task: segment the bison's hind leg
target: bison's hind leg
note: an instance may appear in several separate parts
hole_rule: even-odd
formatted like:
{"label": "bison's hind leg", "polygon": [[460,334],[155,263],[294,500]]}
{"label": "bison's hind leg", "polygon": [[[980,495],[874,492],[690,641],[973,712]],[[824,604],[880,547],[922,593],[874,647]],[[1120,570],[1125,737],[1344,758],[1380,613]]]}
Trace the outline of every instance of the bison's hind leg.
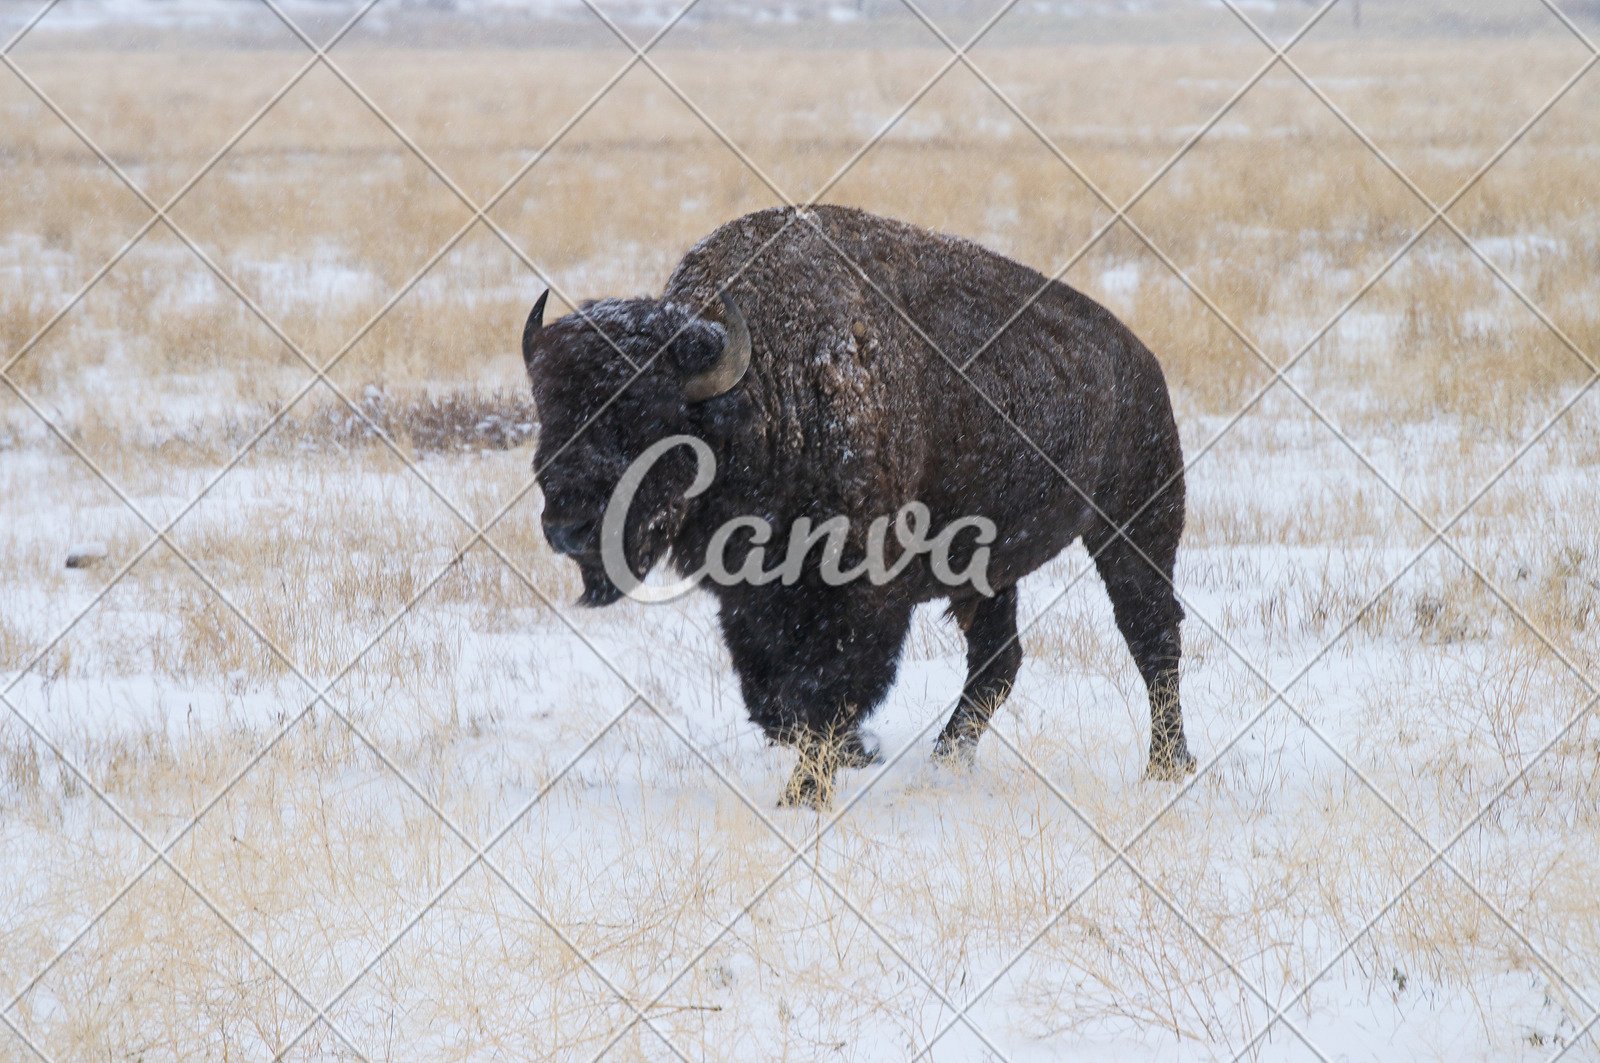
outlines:
{"label": "bison's hind leg", "polygon": [[1178,682],[1181,647],[1180,625],[1184,615],[1172,582],[1181,517],[1177,520],[1148,521],[1128,537],[1116,536],[1092,551],[1112,604],[1115,618],[1147,688],[1151,710],[1151,737],[1147,778],[1168,781],[1180,779],[1195,770],[1195,758],[1190,754],[1184,732]]}
{"label": "bison's hind leg", "polygon": [[971,762],[979,740],[988,727],[993,715],[1008,696],[1014,684],[1022,659],[1017,623],[1017,588],[1013,585],[998,591],[992,598],[971,598],[951,605],[951,611],[966,636],[968,647],[968,672],[959,704],[937,741],[935,748],[935,758],[963,764]]}

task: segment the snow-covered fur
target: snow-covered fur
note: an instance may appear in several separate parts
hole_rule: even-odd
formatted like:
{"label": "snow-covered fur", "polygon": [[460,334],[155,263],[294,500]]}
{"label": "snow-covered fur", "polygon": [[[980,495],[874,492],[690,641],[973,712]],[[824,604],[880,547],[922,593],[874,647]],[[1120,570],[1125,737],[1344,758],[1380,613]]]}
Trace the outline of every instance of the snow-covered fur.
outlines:
{"label": "snow-covered fur", "polygon": [[[813,564],[794,586],[705,585],[719,597],[721,624],[751,717],[773,738],[819,754],[823,768],[792,780],[788,800],[826,801],[834,767],[871,760],[857,729],[890,688],[915,604],[946,597],[969,642],[969,671],[961,703],[939,739],[941,753],[969,752],[1014,681],[1023,654],[1016,638],[1017,582],[1081,537],[1094,555],[1122,632],[1151,693],[1151,772],[1167,778],[1191,769],[1177,697],[1181,610],[1169,585],[1184,517],[1181,452],[1165,381],[1152,353],[1107,310],[1083,294],[970,242],[848,208],[762,211],[731,221],[694,246],[674,271],[660,299],[604,300],[525,336],[525,355],[542,424],[536,462],[547,501],[546,519],[594,530],[620,472],[648,445],[671,434],[693,433],[717,455],[717,480],[705,494],[683,501],[694,467],[682,447],[657,467],[633,508],[627,536],[629,564],[641,574],[668,554],[683,573],[700,568],[714,530],[734,517],[754,515],[783,530],[797,518],[848,517],[855,552],[872,519],[918,500],[931,510],[935,530],[967,515],[988,518],[997,529],[987,573],[994,597],[938,582],[923,557],[887,584],[824,585]],[[747,321],[753,347],[750,370],[732,392],[697,403],[684,399],[683,381],[715,363],[727,337],[717,293],[725,286]],[[589,605],[618,597],[595,557],[578,549]],[[960,570],[974,543],[958,541],[953,567]]]}

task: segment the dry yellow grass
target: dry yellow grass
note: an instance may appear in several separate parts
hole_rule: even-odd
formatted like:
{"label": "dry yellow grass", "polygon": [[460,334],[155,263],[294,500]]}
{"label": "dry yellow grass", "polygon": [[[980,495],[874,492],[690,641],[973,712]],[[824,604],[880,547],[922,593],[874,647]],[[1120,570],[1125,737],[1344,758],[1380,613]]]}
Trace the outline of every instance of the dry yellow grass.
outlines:
{"label": "dry yellow grass", "polygon": [[[338,718],[345,712],[474,840],[503,827],[632,694],[584,645],[590,639],[763,808],[787,765],[746,736],[712,619],[694,606],[558,616],[578,587],[537,535],[537,496],[525,493],[491,535],[538,592],[481,543],[446,568],[472,531],[320,384],[175,529],[171,538],[313,681],[326,681],[418,595],[418,603],[172,852],[172,860],[319,1006],[355,974],[473,854]],[[1278,682],[1347,625],[1353,632],[1290,693],[1436,841],[1446,839],[1589,695],[1560,660],[1443,546],[1357,615],[1431,533],[1294,397],[1277,388],[1196,464],[1181,586],[1190,596],[1188,699],[1204,748],[1218,748],[1270,695],[1228,644],[1241,645]],[[554,1058],[592,1055],[632,1014],[515,895],[535,900],[627,998],[643,1006],[791,856],[785,845],[640,704],[491,851],[499,877],[479,864],[329,1014],[375,1058]],[[312,699],[304,684],[170,550],[158,544],[11,695],[153,839],[177,830]],[[1448,518],[1592,372],[1438,224],[1297,365],[1289,377],[1433,522]],[[310,378],[310,370],[160,225],[9,371],[13,380],[160,523],[187,501]],[[1292,356],[1430,214],[1289,72],[1272,71],[1128,216],[1275,365]],[[171,214],[316,364],[329,360],[472,215],[335,77],[315,69]],[[1130,855],[1251,978],[1286,998],[1431,854],[1280,705]],[[942,990],[961,1000],[1086,883],[1109,852],[1006,747],[993,739],[974,775],[952,781],[906,761],[810,855]],[[777,198],[646,69],[636,68],[489,215],[571,299],[652,291],[700,234]],[[528,449],[515,340],[538,278],[479,224],[330,373],[471,521],[488,521],[526,485]],[[315,1015],[166,867],[156,867],[8,1014],[57,1058],[231,1058],[269,1055]],[[803,866],[793,870],[650,1009],[661,1030],[693,1057],[851,1056],[857,1028],[910,1055],[950,1019],[934,994]],[[1119,207],[1268,55],[1238,25],[1189,13],[1174,23],[1112,15],[1069,32],[1021,22],[979,45],[972,58]],[[1332,19],[1290,55],[1436,200],[1450,195],[1586,57],[1559,26],[1424,27],[1371,3],[1364,35]],[[660,47],[659,64],[788,195],[809,197],[948,56],[910,24],[744,28],[689,23]],[[1268,1012],[1129,871],[1113,868],[989,998],[1018,1042],[1104,1035],[1232,1054]],[[1112,213],[970,73],[954,68],[825,196],[968,235],[1049,273],[1063,267]],[[601,30],[476,42],[425,17],[415,28],[360,29],[333,57],[479,203],[628,58]],[[219,38],[142,30],[121,41],[42,27],[15,60],[159,200],[173,192],[304,59],[270,17]],[[1339,964],[1342,986],[1290,1013],[1326,1033],[1347,993],[1388,999],[1401,1029],[1421,999],[1466,1000],[1470,1047],[1532,1050],[1571,1035],[1588,1013],[1556,974],[1437,866]],[[1023,637],[1035,674],[1002,716],[1004,735],[1111,839],[1127,839],[1171,794],[1138,782],[1144,694],[1090,579]],[[7,389],[0,390],[0,683],[89,601],[151,534]],[[1461,551],[1579,668],[1598,671],[1600,419],[1592,393],[1471,510],[1456,532]],[[25,875],[0,875],[0,1003],[10,998],[151,856],[47,749],[10,718],[0,729],[0,841],[24,855]],[[0,208],[0,358],[9,360],[149,213],[10,75],[0,79],[7,192]],[[1599,356],[1596,74],[1577,86],[1449,215],[1591,357]],[[1568,732],[1452,854],[1541,952],[1594,993],[1600,758],[1592,721]],[[1065,276],[1124,316],[1164,360],[1193,455],[1273,373],[1133,232],[1117,224]],[[930,717],[951,693],[952,630],[921,619],[891,719]],[[1553,1001],[1526,1030],[1498,1025],[1508,971]],[[109,547],[99,569],[63,571],[63,552],[86,538]],[[297,1056],[351,1055],[327,1025],[313,1026]],[[664,1044],[636,1026],[615,1055],[661,1059]],[[1072,553],[1044,581],[1060,586],[1087,561]],[[977,1045],[959,1026],[943,1044],[953,1055]],[[1280,1027],[1264,1054],[1294,1048]]]}

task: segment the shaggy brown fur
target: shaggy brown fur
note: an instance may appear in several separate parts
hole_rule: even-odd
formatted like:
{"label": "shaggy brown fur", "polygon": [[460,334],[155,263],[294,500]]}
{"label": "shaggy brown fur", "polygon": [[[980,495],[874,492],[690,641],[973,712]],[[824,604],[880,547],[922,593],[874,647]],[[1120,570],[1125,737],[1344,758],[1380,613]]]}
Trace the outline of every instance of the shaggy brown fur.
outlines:
{"label": "shaggy brown fur", "polygon": [[[785,800],[824,803],[836,766],[870,762],[873,754],[858,727],[889,690],[915,604],[946,597],[969,643],[969,671],[961,702],[938,741],[940,753],[968,755],[1013,684],[1020,664],[1015,583],[1080,538],[1094,555],[1121,629],[1151,694],[1150,773],[1170,779],[1192,768],[1177,701],[1181,610],[1169,586],[1184,515],[1180,442],[1160,366],[1146,347],[1101,305],[1059,282],[1006,325],[1045,281],[1041,274],[969,242],[850,209],[818,206],[803,218],[786,208],[748,215],[718,229],[685,255],[660,299],[605,300],[541,329],[531,320],[524,351],[542,421],[537,464],[547,500],[546,533],[583,567],[586,602],[600,605],[618,596],[597,562],[599,518],[621,470],[650,443],[683,432],[706,439],[718,458],[717,480],[705,494],[684,502],[692,462],[681,449],[656,468],[634,508],[627,536],[630,565],[641,574],[669,552],[680,572],[699,568],[714,530],[735,516],[760,515],[782,532],[797,518],[849,517],[855,561],[870,521],[916,499],[930,508],[936,530],[969,514],[993,520],[998,532],[987,571],[994,597],[940,583],[923,557],[886,585],[825,586],[813,565],[795,586],[706,585],[719,597],[721,622],[751,717],[774,739],[799,746],[804,757]],[[683,398],[683,381],[718,361],[726,336],[717,293],[726,287],[748,323],[753,348],[749,373],[729,393],[695,404]],[[597,329],[645,369],[614,402],[602,405],[636,373]],[[963,568],[974,543],[958,538],[953,567]],[[897,301],[922,334],[885,301]],[[830,241],[883,291],[880,295]]]}

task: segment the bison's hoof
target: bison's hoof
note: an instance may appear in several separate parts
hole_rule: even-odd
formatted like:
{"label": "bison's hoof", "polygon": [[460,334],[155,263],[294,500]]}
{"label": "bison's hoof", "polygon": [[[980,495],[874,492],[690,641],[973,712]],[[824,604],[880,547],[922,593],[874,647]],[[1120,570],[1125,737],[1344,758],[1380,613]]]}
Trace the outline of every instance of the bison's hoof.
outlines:
{"label": "bison's hoof", "polygon": [[821,786],[814,777],[801,778],[798,772],[789,781],[779,799],[778,807],[782,809],[792,808],[807,809],[820,813],[826,812],[832,808],[832,786]]}
{"label": "bison's hoof", "polygon": [[838,750],[839,766],[843,768],[862,769],[883,763],[881,745],[876,735],[864,729],[857,729],[842,741]]}
{"label": "bison's hoof", "polygon": [[962,771],[970,771],[976,763],[977,740],[973,738],[952,738],[942,735],[935,745],[933,755],[934,762],[940,766]]}
{"label": "bison's hoof", "polygon": [[1145,776],[1148,781],[1165,782],[1177,782],[1195,772],[1197,764],[1196,760],[1186,749],[1178,753],[1164,757],[1151,757]]}
{"label": "bison's hoof", "polygon": [[832,806],[834,790],[834,773],[838,765],[834,749],[814,748],[802,753],[779,799],[779,808],[810,808],[819,812],[827,811]]}

